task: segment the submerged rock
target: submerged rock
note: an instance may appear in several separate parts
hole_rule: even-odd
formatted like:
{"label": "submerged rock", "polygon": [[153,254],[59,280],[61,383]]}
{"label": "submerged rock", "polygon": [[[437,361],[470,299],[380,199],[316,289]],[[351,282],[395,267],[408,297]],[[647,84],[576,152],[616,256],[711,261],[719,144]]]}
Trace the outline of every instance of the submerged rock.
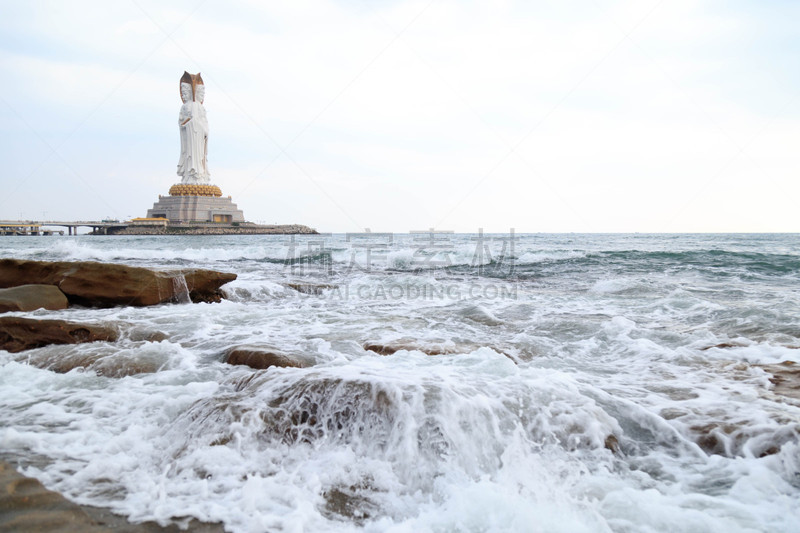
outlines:
{"label": "submerged rock", "polygon": [[800,401],[800,365],[790,361],[786,361],[778,364],[771,364],[757,365],[761,368],[772,375],[770,381],[773,385],[773,393]]}
{"label": "submerged rock", "polygon": [[60,310],[68,307],[68,301],[63,292],[53,285],[39,284],[27,284],[4,289],[0,289],[0,313],[4,312],[23,311],[32,311],[36,309],[43,308],[49,310]]}
{"label": "submerged rock", "polygon": [[789,442],[797,442],[800,437],[800,425],[790,423],[778,427],[768,428],[758,425],[750,425],[748,421],[732,420],[730,421],[714,421],[701,425],[694,425],[689,428],[692,439],[707,454],[728,457],[744,456],[751,455],[759,458],[778,453],[783,445]]}
{"label": "submerged rock", "polygon": [[334,289],[338,288],[338,285],[328,284],[304,283],[289,283],[285,286],[304,294],[313,295],[321,295],[324,290]]}
{"label": "submerged rock", "polygon": [[457,352],[456,348],[431,345],[424,345],[417,343],[400,341],[391,343],[367,343],[363,345],[363,349],[382,355],[391,355],[401,350],[412,351],[419,351],[427,355],[431,356],[452,354]]}
{"label": "submerged rock", "polygon": [[229,349],[225,356],[225,362],[232,365],[244,365],[256,369],[265,369],[271,367],[287,367],[302,368],[312,366],[306,361],[296,356],[282,353],[268,347],[262,347],[251,345],[243,345]]}
{"label": "submerged rock", "polygon": [[157,372],[164,366],[164,361],[151,357],[122,352],[110,354],[74,350],[70,351],[62,348],[57,351],[44,350],[28,355],[23,356],[19,361],[43,369],[58,373],[66,373],[79,368],[94,372],[98,375],[114,378]]}
{"label": "submerged rock", "polygon": [[352,521],[358,525],[363,525],[365,521],[378,514],[380,510],[376,503],[363,494],[369,492],[370,488],[368,485],[364,486],[353,485],[349,487],[334,487],[324,491],[322,495],[325,500],[325,504],[321,511],[328,519],[347,519]]}
{"label": "submerged rock", "polygon": [[620,446],[618,438],[615,435],[611,434],[605,438],[604,443],[604,447],[613,453],[619,455],[621,452]]}
{"label": "submerged rock", "polygon": [[[425,343],[417,342],[409,340],[398,340],[386,343],[378,342],[368,342],[362,345],[364,350],[387,356],[402,350],[409,351],[418,351],[430,356],[434,356],[458,354],[467,354],[483,347],[478,344],[455,344],[449,343],[445,344]],[[506,351],[493,346],[489,347],[489,349],[506,357],[516,364],[518,364],[518,359]]]}
{"label": "submerged rock", "polygon": [[162,526],[152,521],[137,523],[128,522],[124,517],[116,515],[105,509],[75,504],[56,492],[48,490],[38,480],[21,475],[8,463],[0,461],[0,532],[15,532],[104,533],[112,532],[121,533],[176,533],[187,530],[197,533],[220,533],[224,531],[222,524],[200,522],[196,519],[182,520],[184,528],[177,524]]}
{"label": "submerged rock", "polygon": [[16,531],[41,532],[54,531],[82,533],[104,532],[109,530],[96,522],[76,504],[68,501],[58,493],[48,490],[37,480],[23,476],[7,463],[0,461],[0,531]]}
{"label": "submerged rock", "polygon": [[137,306],[146,306],[188,298],[195,302],[218,302],[222,297],[220,286],[237,278],[234,274],[198,269],[175,272],[159,271],[125,265],[93,262],[55,262],[2,259],[0,263],[0,287],[12,287],[29,284],[55,285],[65,294],[70,303],[92,307]]}
{"label": "submerged rock", "polygon": [[6,350],[13,353],[54,344],[74,344],[99,341],[116,341],[119,334],[113,329],[102,326],[63,321],[64,320],[37,320],[18,317],[0,317],[0,349]]}

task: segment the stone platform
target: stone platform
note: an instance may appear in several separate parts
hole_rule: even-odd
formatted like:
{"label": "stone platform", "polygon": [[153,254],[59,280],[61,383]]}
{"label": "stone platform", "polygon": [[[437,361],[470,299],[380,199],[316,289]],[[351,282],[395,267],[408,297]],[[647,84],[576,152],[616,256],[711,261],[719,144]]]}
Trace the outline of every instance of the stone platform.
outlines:
{"label": "stone platform", "polygon": [[172,222],[224,222],[231,223],[236,222],[240,223],[245,221],[242,210],[238,209],[237,205],[233,203],[231,197],[225,197],[205,195],[184,195],[174,196],[159,196],[159,199],[147,213],[147,218],[165,218]]}

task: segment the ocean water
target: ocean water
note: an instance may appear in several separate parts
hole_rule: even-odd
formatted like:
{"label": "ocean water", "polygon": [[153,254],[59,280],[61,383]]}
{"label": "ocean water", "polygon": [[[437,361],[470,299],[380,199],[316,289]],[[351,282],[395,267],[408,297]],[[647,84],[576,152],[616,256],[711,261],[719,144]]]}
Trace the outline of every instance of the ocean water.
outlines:
{"label": "ocean water", "polygon": [[[218,304],[168,304],[149,308],[71,309],[32,315],[116,324],[127,333],[119,342],[47,347],[17,354],[0,351],[0,451],[28,473],[76,502],[106,507],[135,521],[184,522],[190,518],[223,523],[227,531],[562,532],[791,532],[800,531],[800,401],[776,393],[764,365],[800,360],[800,235],[479,235],[418,233],[302,236],[72,237],[4,237],[1,256],[42,260],[92,260],[168,269],[200,266],[239,274],[225,289],[228,299]],[[222,363],[226,349],[253,343],[300,358],[311,366],[258,371]],[[82,361],[79,367],[59,374],[57,361]],[[364,349],[370,345],[396,348],[390,356]],[[316,284],[301,293],[289,283]],[[166,340],[143,340],[157,330]]]}

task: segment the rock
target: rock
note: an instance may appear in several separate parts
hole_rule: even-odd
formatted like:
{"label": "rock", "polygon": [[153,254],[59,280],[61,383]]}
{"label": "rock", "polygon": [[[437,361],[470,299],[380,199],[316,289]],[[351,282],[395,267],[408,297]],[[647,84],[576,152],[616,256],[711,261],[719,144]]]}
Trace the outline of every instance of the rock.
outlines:
{"label": "rock", "polygon": [[0,349],[14,353],[53,344],[74,344],[99,341],[117,341],[118,334],[115,330],[101,326],[77,323],[60,320],[37,320],[18,317],[0,317]]}
{"label": "rock", "polygon": [[321,295],[324,290],[334,289],[338,288],[338,285],[328,284],[302,283],[289,283],[285,285],[292,289],[304,294],[315,295]]}
{"label": "rock", "polygon": [[[221,297],[220,286],[236,278],[237,275],[197,269],[184,272],[165,272],[124,265],[93,262],[51,262],[4,259],[0,261],[0,287],[12,287],[33,283],[57,286],[66,296],[70,303],[92,307],[135,306],[146,306],[178,300],[182,293],[195,301],[218,301]],[[187,278],[184,285],[181,275]]]}
{"label": "rock", "polygon": [[310,366],[307,362],[298,357],[278,352],[270,348],[247,345],[233,347],[226,353],[225,362],[232,365],[244,365],[256,369],[265,369],[273,366],[278,367],[287,367],[302,368]]}
{"label": "rock", "polygon": [[132,326],[129,324],[121,323],[118,327],[121,331],[122,338],[135,342],[161,342],[169,338],[167,334],[163,332],[149,329],[145,327],[137,326]]}
{"label": "rock", "polygon": [[[8,463],[0,461],[0,532],[15,532],[22,531],[34,533],[56,532],[63,533],[108,533],[112,531],[116,533],[177,533],[183,530],[176,524],[163,526],[151,521],[133,524],[129,522],[122,516],[116,515],[105,509],[72,503],[58,493],[48,490],[38,480],[21,475]],[[192,518],[188,523],[188,530],[197,533],[220,533],[224,531],[221,524],[200,522]]]}
{"label": "rock", "polygon": [[215,271],[202,269],[182,270],[181,272],[185,279],[190,298],[192,302],[197,303],[203,302],[210,303],[219,303],[224,296],[220,288],[223,285],[238,278],[236,274]]}
{"label": "rock", "polygon": [[618,439],[615,435],[609,434],[604,441],[604,447],[613,453],[619,455],[621,450]]}
{"label": "rock", "polygon": [[82,533],[104,532],[109,531],[93,520],[77,505],[70,502],[57,493],[48,490],[37,480],[20,475],[15,469],[5,462],[0,462],[0,531],[50,532],[54,531]]}
{"label": "rock", "polygon": [[770,381],[773,385],[773,393],[792,399],[800,401],[800,365],[790,361],[786,361],[778,364],[770,364],[756,365],[772,375]]}
{"label": "rock", "polygon": [[360,493],[365,492],[371,489],[368,485],[364,486],[354,485],[349,487],[333,487],[323,492],[323,497],[325,500],[325,504],[321,511],[328,519],[347,519],[360,526],[367,520],[378,513],[379,507],[371,499]]}
{"label": "rock", "polygon": [[726,342],[723,343],[719,343],[714,345],[706,346],[699,349],[702,351],[706,351],[712,349],[728,349],[732,348],[743,347],[747,345],[740,343]]}
{"label": "rock", "polygon": [[363,346],[365,350],[374,352],[380,355],[391,355],[401,350],[414,351],[419,351],[431,356],[451,354],[456,352],[455,348],[450,348],[438,346],[425,346],[420,344],[409,342],[401,342],[391,343],[367,343]]}
{"label": "rock", "polygon": [[23,354],[17,361],[57,373],[66,373],[78,368],[93,372],[104,377],[119,378],[148,373],[155,373],[164,366],[164,361],[157,358],[138,355],[134,353],[122,351],[110,354],[67,348],[63,346],[55,350],[39,350],[31,354]]}
{"label": "rock", "polygon": [[12,311],[30,311],[41,308],[49,310],[58,310],[68,308],[68,301],[65,295],[56,287],[52,285],[28,284],[2,289],[0,289],[0,313]]}
{"label": "rock", "polygon": [[[404,340],[400,339],[389,343],[372,342],[368,342],[363,345],[364,350],[371,351],[380,355],[391,355],[401,350],[412,351],[418,351],[430,356],[434,356],[458,354],[463,354],[470,353],[482,347],[477,344],[425,344],[409,340]],[[502,354],[516,364],[519,364],[517,358],[505,351],[496,347],[488,347],[497,353]]]}

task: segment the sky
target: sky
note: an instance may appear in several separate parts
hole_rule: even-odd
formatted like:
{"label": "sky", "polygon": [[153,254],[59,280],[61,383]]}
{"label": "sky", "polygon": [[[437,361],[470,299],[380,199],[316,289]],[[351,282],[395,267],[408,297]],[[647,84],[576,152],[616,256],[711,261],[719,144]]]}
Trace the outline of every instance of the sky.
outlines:
{"label": "sky", "polygon": [[223,189],[254,223],[307,224],[323,232],[450,230],[458,232],[675,232],[800,232],[800,67],[799,1],[762,0],[371,1],[341,0],[30,1],[0,0],[0,219],[95,220],[140,217],[178,180],[180,79],[184,71],[203,73],[210,130],[208,156],[211,181]]}

